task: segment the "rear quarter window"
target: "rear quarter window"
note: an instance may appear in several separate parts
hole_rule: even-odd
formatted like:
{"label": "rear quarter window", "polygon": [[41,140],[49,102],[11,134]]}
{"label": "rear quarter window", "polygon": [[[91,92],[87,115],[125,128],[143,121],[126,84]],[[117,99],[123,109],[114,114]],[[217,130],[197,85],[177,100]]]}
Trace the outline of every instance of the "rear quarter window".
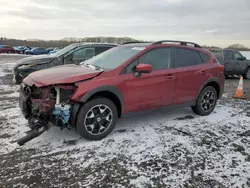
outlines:
{"label": "rear quarter window", "polygon": [[209,55],[206,54],[202,52],[199,52],[203,63],[204,63],[208,62],[210,58]]}

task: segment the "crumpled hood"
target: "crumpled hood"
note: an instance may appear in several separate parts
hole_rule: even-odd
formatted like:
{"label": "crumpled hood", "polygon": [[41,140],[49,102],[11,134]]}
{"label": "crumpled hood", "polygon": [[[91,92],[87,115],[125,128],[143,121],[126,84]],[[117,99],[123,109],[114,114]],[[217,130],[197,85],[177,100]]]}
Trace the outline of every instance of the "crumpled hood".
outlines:
{"label": "crumpled hood", "polygon": [[24,58],[18,61],[15,67],[22,65],[29,65],[33,64],[34,65],[36,64],[47,63],[54,59],[56,57],[53,55],[34,55],[36,56],[32,56],[30,57]]}
{"label": "crumpled hood", "polygon": [[46,69],[34,72],[24,79],[23,82],[31,86],[31,85],[35,84],[38,87],[51,85],[58,84],[62,84],[75,83],[75,82],[93,78],[102,72],[104,71],[102,70],[95,70],[90,68],[84,67],[82,67],[78,65],[72,64],[68,64],[70,65],[64,65]]}

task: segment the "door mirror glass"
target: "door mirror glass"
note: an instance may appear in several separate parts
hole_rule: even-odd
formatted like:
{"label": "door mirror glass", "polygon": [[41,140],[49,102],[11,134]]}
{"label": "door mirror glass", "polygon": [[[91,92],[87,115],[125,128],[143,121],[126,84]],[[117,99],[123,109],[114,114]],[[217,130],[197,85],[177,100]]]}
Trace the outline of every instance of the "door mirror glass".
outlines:
{"label": "door mirror glass", "polygon": [[136,66],[136,72],[141,73],[150,73],[152,70],[152,65],[148,64],[140,63],[140,64]]}

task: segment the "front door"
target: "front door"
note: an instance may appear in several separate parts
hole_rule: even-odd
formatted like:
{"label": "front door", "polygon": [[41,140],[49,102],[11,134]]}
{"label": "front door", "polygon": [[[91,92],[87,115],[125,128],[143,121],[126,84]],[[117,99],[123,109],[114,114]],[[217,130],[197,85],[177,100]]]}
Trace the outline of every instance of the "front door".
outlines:
{"label": "front door", "polygon": [[[123,80],[124,80],[121,86],[124,99],[124,113],[140,110],[145,110],[158,107],[167,105],[172,104],[173,98],[173,93],[175,85],[175,77],[171,69],[172,63],[171,48],[157,48],[149,51],[143,54],[137,59],[128,66],[126,67],[126,71],[121,75]],[[151,64],[153,69],[151,73],[145,73],[138,77],[134,76],[134,67],[140,63]]]}
{"label": "front door", "polygon": [[233,51],[233,57],[234,61],[236,61],[235,67],[234,72],[235,70],[235,74],[242,74],[244,73],[247,66],[247,62],[243,59],[242,53],[241,55],[238,51]]}
{"label": "front door", "polygon": [[93,47],[85,47],[78,49],[72,52],[71,52],[64,57],[64,64],[78,64],[88,59],[92,58],[95,54],[95,48]]}

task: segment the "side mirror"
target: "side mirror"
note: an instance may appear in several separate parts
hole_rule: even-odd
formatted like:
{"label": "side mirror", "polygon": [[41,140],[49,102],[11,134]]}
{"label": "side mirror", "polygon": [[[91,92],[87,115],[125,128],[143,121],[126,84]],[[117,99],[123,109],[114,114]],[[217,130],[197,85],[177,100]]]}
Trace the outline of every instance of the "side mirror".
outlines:
{"label": "side mirror", "polygon": [[236,59],[242,61],[246,60],[246,57],[241,57],[243,58],[238,58]]}
{"label": "side mirror", "polygon": [[140,63],[140,64],[136,66],[136,72],[141,73],[150,73],[152,70],[152,65],[148,64],[146,64]]}

